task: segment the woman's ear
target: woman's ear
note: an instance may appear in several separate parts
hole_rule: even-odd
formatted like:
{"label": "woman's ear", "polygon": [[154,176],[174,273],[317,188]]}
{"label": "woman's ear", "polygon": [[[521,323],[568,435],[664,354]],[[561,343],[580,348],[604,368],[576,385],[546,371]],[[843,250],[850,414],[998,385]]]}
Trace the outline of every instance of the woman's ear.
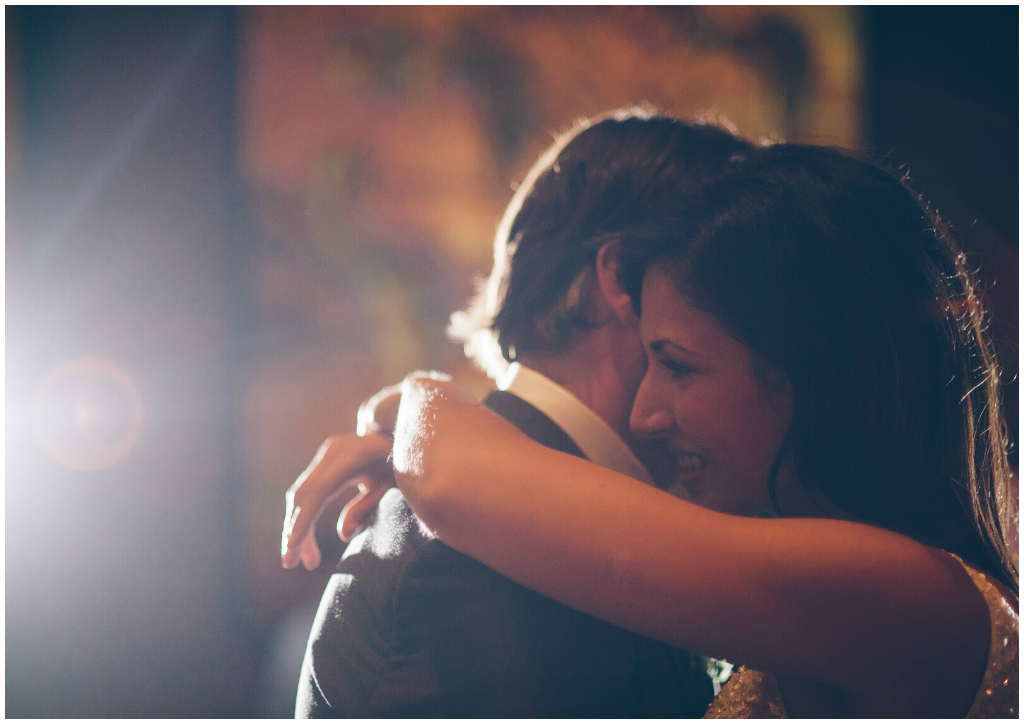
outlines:
{"label": "woman's ear", "polygon": [[605,243],[599,249],[595,261],[596,276],[600,293],[604,301],[621,324],[631,328],[639,328],[639,318],[634,308],[632,299],[626,291],[620,279],[620,242],[616,239]]}

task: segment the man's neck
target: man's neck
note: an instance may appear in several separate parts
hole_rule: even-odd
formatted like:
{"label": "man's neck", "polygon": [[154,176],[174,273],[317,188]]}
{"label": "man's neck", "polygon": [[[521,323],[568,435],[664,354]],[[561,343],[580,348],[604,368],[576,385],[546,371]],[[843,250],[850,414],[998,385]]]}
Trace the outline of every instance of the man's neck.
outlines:
{"label": "man's neck", "polygon": [[498,389],[512,394],[545,416],[566,434],[575,444],[584,457],[597,464],[646,483],[654,483],[648,471],[626,440],[570,391],[535,369],[516,361],[498,383]]}
{"label": "man's neck", "polygon": [[623,379],[622,366],[617,362],[622,349],[613,349],[613,341],[603,326],[586,334],[565,354],[548,356],[523,356],[519,361],[564,387],[599,416],[623,438],[629,438],[628,418],[638,379]]}
{"label": "man's neck", "polygon": [[639,340],[632,332],[612,322],[579,335],[568,352],[560,355],[548,355],[522,356],[519,361],[570,391],[579,400],[593,411],[613,429],[645,466],[659,486],[681,497],[686,497],[681,489],[669,488],[678,477],[678,464],[657,441],[637,439],[629,429],[629,413],[645,368]]}

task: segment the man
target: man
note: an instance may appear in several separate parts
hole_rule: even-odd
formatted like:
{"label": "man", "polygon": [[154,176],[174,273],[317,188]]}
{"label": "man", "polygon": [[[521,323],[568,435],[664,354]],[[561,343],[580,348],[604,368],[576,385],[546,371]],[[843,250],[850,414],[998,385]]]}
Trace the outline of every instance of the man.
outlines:
{"label": "man", "polygon": [[[702,659],[580,614],[512,582],[436,540],[414,517],[396,489],[382,498],[374,524],[352,542],[326,590],[310,637],[298,692],[296,716],[629,717],[698,717],[715,694]],[[650,469],[658,480],[672,480],[672,462],[628,433],[629,410],[645,368],[634,303],[620,281],[619,251],[655,209],[671,209],[726,169],[728,159],[746,148],[746,143],[714,127],[690,125],[634,109],[582,124],[556,142],[533,167],[511,202],[496,235],[495,267],[485,288],[467,311],[453,317],[452,332],[499,383],[485,403],[540,443],[593,461],[653,485]]]}

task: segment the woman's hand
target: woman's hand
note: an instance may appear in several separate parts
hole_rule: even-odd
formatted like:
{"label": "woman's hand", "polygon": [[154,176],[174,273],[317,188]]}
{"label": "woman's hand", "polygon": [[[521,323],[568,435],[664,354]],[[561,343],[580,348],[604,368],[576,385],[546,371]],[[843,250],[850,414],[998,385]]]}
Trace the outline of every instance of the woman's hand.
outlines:
{"label": "woman's hand", "polygon": [[394,432],[396,419],[401,399],[402,382],[385,388],[384,388],[362,403],[357,413],[357,434],[361,436],[371,433],[380,433],[392,437]]}
{"label": "woman's hand", "polygon": [[[321,554],[315,539],[315,525],[327,504],[356,487],[357,491],[342,511],[337,524],[338,535],[344,541],[350,541],[373,512],[385,492],[396,484],[389,460],[396,418],[401,398],[402,384],[385,387],[361,405],[357,414],[357,434],[331,436],[322,444],[311,462],[286,493],[286,511],[282,533],[282,566],[292,569],[301,562],[306,569],[312,570],[319,566]],[[448,379],[438,373],[418,373],[429,379]]]}
{"label": "woman's hand", "polygon": [[358,492],[346,506],[339,521],[338,532],[342,540],[349,540],[355,533],[359,523],[373,510],[386,490],[395,484],[389,461],[392,443],[390,437],[379,433],[371,433],[362,436],[355,434],[331,436],[321,445],[308,467],[289,488],[286,494],[286,511],[282,535],[282,566],[293,569],[301,561],[306,569],[312,570],[319,566],[321,555],[315,540],[315,523],[327,505],[347,491],[358,488]]}

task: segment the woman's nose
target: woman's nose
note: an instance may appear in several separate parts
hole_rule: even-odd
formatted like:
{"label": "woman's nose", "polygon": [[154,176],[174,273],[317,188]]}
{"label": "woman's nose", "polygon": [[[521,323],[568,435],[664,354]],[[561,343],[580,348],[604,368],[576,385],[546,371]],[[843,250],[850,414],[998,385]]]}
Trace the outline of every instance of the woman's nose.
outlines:
{"label": "woman's nose", "polygon": [[665,437],[672,428],[673,420],[670,408],[665,402],[665,397],[657,392],[648,372],[640,383],[630,416],[630,427],[632,432],[639,437]]}

